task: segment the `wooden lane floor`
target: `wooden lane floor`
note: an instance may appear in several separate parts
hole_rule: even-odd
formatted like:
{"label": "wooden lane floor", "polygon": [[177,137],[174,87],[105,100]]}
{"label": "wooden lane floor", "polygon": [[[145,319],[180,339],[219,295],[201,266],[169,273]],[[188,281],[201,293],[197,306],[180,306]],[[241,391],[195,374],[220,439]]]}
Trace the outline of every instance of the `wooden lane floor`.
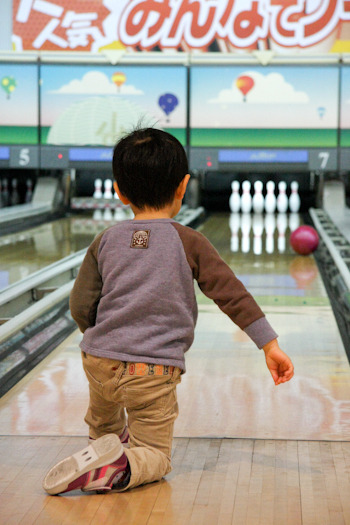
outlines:
{"label": "wooden lane floor", "polygon": [[[259,302],[268,319],[279,335],[280,346],[291,356],[295,366],[295,376],[291,382],[275,387],[266,367],[263,353],[254,346],[248,337],[225,316],[217,307],[198,291],[199,315],[194,344],[186,356],[187,370],[178,389],[180,414],[175,426],[175,435],[179,437],[230,437],[268,439],[313,439],[345,441],[350,439],[350,369],[329,301],[313,257],[295,256],[286,244],[286,252],[259,255],[230,252],[230,235],[227,215],[212,216],[201,228]],[[0,400],[0,433],[7,435],[85,435],[86,428],[83,418],[87,403],[87,383],[80,364],[79,344],[81,336],[77,331]],[[45,416],[50,412],[50,420]]]}
{"label": "wooden lane floor", "polygon": [[[350,523],[349,493],[350,485],[350,370],[333,314],[313,257],[300,257],[292,253],[286,240],[285,252],[278,252],[278,231],[274,235],[275,253],[232,252],[228,215],[213,215],[201,228],[256,298],[280,337],[280,345],[291,357],[295,366],[295,378],[289,383],[275,387],[264,363],[264,356],[228,318],[198,292],[199,318],[194,345],[187,355],[187,370],[178,389],[180,414],[175,426],[174,470],[163,482],[139,488],[124,495],[90,496],[77,494],[56,498],[46,497],[40,486],[42,477],[52,464],[86,445],[87,428],[83,421],[88,399],[87,384],[81,369],[78,345],[81,336],[76,331],[34,370],[0,400],[0,432],[1,464],[4,477],[0,486],[1,507],[8,523],[107,523],[224,524],[287,523],[319,524]],[[249,244],[254,245],[252,231]]]}
{"label": "wooden lane floor", "polygon": [[1,523],[12,525],[101,525],[272,525],[347,525],[350,521],[349,477],[350,463],[350,443],[335,442],[232,439],[175,438],[173,450],[173,471],[164,479],[159,482],[143,486],[121,494],[111,493],[106,495],[86,494],[76,491],[63,496],[47,496],[40,487],[48,466],[86,446],[85,438],[64,436],[51,438],[22,436],[12,437],[6,436],[1,439],[1,465],[3,474],[0,486]]}
{"label": "wooden lane floor", "polygon": [[[289,228],[285,233],[285,251],[278,251],[280,233],[276,230],[274,236],[275,252],[270,254],[263,250],[261,254],[232,252],[230,246],[229,218],[223,215],[214,217],[202,226],[202,231],[211,241],[259,303],[268,319],[279,335],[279,344],[292,359],[295,367],[295,376],[291,382],[275,387],[266,368],[263,355],[254,346],[245,334],[203,296],[199,294],[200,314],[194,347],[189,351],[187,361],[188,372],[184,377],[179,393],[183,408],[176,428],[178,436],[219,436],[249,438],[350,440],[350,368],[332,310],[314,258],[295,255],[289,245]],[[251,232],[250,243],[252,248],[254,240]],[[262,242],[266,243],[266,231]]]}

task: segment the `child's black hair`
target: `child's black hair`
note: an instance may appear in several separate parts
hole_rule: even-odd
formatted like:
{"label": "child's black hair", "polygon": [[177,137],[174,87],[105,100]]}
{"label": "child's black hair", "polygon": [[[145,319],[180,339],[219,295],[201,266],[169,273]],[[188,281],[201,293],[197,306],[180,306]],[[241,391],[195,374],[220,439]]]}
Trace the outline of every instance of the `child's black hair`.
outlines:
{"label": "child's black hair", "polygon": [[188,164],[186,154],[182,145],[175,137],[164,131],[153,128],[144,128],[135,130],[117,142],[113,154],[113,174],[121,193],[134,205],[139,209],[150,208],[159,209],[171,203],[174,197],[177,187],[188,172]]}

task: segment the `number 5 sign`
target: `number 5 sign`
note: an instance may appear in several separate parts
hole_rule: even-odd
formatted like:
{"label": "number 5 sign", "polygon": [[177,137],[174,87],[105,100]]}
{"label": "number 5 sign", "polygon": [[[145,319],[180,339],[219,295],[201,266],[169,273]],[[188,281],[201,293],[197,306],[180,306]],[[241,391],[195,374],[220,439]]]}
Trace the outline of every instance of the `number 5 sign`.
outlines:
{"label": "number 5 sign", "polygon": [[38,148],[35,146],[12,146],[10,150],[10,167],[15,168],[33,168],[38,167],[39,156],[38,153]]}

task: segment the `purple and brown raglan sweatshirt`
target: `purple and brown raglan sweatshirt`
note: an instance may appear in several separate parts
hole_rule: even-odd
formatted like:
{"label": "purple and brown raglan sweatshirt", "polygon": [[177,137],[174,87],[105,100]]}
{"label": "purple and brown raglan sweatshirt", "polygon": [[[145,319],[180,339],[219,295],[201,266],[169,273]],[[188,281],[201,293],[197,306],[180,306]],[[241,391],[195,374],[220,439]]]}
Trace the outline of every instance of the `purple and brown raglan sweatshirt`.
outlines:
{"label": "purple and brown raglan sweatshirt", "polygon": [[71,313],[84,335],[80,346],[83,351],[92,355],[130,362],[141,362],[176,366],[185,371],[185,353],[190,347],[194,338],[194,330],[197,318],[197,306],[194,288],[194,278],[203,293],[210,298],[261,348],[277,336],[253,298],[208,240],[202,234],[171,219],[155,219],[151,220],[129,220],[117,224],[100,233],[89,247],[75,282],[70,298]]}

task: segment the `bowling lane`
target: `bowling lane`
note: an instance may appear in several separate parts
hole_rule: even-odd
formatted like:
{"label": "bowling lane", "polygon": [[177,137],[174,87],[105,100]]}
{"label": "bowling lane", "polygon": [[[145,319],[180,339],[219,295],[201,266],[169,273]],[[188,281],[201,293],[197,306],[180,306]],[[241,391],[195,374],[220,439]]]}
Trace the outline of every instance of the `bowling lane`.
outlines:
{"label": "bowling lane", "polygon": [[[291,357],[295,366],[295,376],[292,381],[276,388],[265,365],[263,353],[256,348],[245,334],[237,327],[212,303],[198,291],[199,316],[194,343],[186,358],[187,370],[178,389],[180,414],[175,426],[175,437],[231,437],[269,439],[335,440],[344,441],[350,439],[349,429],[350,397],[350,369],[326,292],[313,257],[296,256],[288,246],[289,225],[285,232],[285,239],[276,228],[273,234],[273,251],[271,238],[267,243],[265,224],[260,241],[256,239],[254,252],[254,231],[250,229],[249,240],[243,242],[241,224],[237,232],[238,240],[232,241],[232,221],[226,213],[211,216],[200,228],[215,246],[256,298],[279,335],[280,345]],[[35,369],[0,400],[0,432],[4,435],[87,435],[87,428],[83,420],[88,402],[88,387],[80,362],[79,342],[82,334],[76,331]]]}
{"label": "bowling lane", "polygon": [[[295,376],[291,382],[275,387],[266,368],[264,355],[255,348],[247,336],[235,326],[205,297],[199,293],[198,298],[200,312],[195,343],[188,355],[187,366],[188,371],[179,390],[179,401],[182,411],[176,427],[177,436],[217,436],[268,439],[346,440],[350,438],[349,416],[350,410],[350,368],[326,291],[313,256],[300,256],[294,253],[289,244],[290,234],[297,226],[296,216],[275,216],[275,230],[271,233],[271,217],[265,216],[262,229],[260,216],[239,217],[239,230],[236,223],[233,228],[233,216],[215,215],[200,228],[256,299],[279,336],[280,345],[292,359],[295,367]],[[251,225],[250,231],[245,221]]]}
{"label": "bowling lane", "polygon": [[87,214],[81,215],[75,215],[47,223],[22,232],[14,233],[0,237],[0,289],[20,280],[52,263],[86,247],[90,244],[96,234],[112,223],[113,218],[104,221],[102,213],[99,219],[92,219],[92,215]]}
{"label": "bowling lane", "polygon": [[[234,214],[229,215],[218,214],[213,216],[198,229],[209,239],[232,269],[262,306],[272,305],[279,306],[301,306],[305,305],[316,306],[329,306],[329,301],[321,279],[318,273],[317,265],[313,257],[298,256],[292,249],[289,243],[290,234],[303,222],[299,214],[268,214],[264,215]],[[201,304],[211,303],[203,294],[199,294],[198,299]]]}

